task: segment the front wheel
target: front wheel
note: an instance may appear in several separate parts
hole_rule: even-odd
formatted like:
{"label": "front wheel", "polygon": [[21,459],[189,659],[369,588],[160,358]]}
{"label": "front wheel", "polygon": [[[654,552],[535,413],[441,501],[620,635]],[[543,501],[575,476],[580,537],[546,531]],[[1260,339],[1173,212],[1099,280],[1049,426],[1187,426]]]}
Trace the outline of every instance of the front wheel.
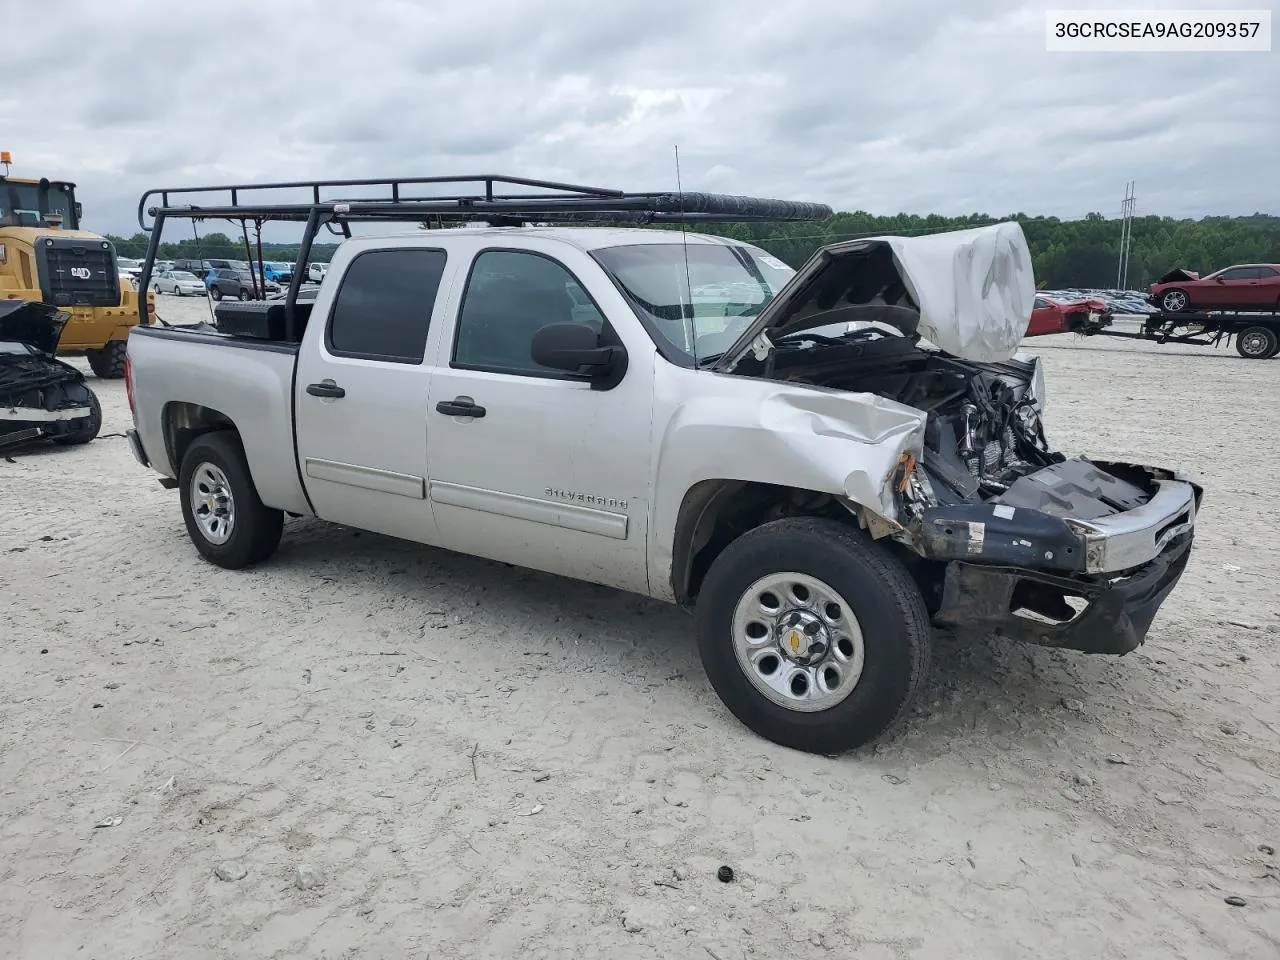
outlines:
{"label": "front wheel", "polygon": [[1184,291],[1179,289],[1166,290],[1161,296],[1160,301],[1162,309],[1171,313],[1178,313],[1187,310],[1190,305],[1189,295]]}
{"label": "front wheel", "polygon": [[1250,359],[1266,359],[1275,355],[1280,349],[1280,340],[1274,330],[1261,326],[1253,326],[1240,331],[1236,337],[1236,347],[1239,354],[1243,357]]}
{"label": "front wheel", "polygon": [[91,369],[96,376],[103,379],[119,379],[123,377],[127,350],[127,342],[122,340],[109,341],[102,349],[91,349],[86,351],[86,357]]}
{"label": "front wheel", "polygon": [[210,288],[210,295],[213,300],[218,301],[222,300],[222,293],[219,287],[215,285]]}
{"label": "front wheel", "polygon": [[263,504],[253,483],[239,437],[232,432],[224,431],[201,435],[192,443],[183,456],[179,478],[183,516],[191,540],[203,557],[217,565],[230,569],[239,569],[265,560],[276,551],[282,534],[283,513]]}
{"label": "front wheel", "polygon": [[246,288],[240,288],[238,297],[240,301],[248,301],[252,299],[251,292]]}
{"label": "front wheel", "polygon": [[819,754],[834,754],[862,746],[886,731],[907,712],[928,670],[932,639],[928,614],[918,587],[898,560],[859,531],[835,520],[795,517],[765,524],[736,539],[717,557],[705,579],[697,603],[697,631],[701,659],[712,686],[730,711],[753,732],[782,745]]}

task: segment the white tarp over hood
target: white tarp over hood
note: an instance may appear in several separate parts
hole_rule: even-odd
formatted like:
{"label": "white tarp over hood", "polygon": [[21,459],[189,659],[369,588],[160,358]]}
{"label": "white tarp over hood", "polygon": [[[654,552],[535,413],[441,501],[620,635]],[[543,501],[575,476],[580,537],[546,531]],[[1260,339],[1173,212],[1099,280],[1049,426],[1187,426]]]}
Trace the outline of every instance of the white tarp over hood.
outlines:
{"label": "white tarp over hood", "polygon": [[983,362],[1000,362],[1013,356],[1025,334],[1034,301],[1034,281],[1030,254],[1022,229],[1016,222],[918,237],[876,237],[828,245],[812,257],[765,308],[715,366],[729,370],[764,336],[771,340],[793,333],[846,322],[871,321],[886,323],[907,334],[915,332],[945,352],[959,358]]}

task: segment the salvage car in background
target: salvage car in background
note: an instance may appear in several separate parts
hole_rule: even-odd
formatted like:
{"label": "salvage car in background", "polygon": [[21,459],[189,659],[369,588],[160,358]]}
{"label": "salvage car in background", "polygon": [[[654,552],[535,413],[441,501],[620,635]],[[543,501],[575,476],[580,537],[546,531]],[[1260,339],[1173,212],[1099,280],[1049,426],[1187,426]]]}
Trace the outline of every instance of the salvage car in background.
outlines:
{"label": "salvage car in background", "polygon": [[263,282],[255,279],[254,275],[248,269],[215,267],[205,279],[209,294],[215,301],[227,297],[246,301],[255,299],[255,291],[261,293],[264,289],[267,296],[280,292],[281,286],[270,281]]}
{"label": "salvage car in background", "polygon": [[152,282],[152,289],[158,293],[172,294],[178,296],[202,296],[207,293],[204,281],[192,273],[180,270],[167,270],[159,273]]}
{"label": "salvage car in background", "polygon": [[1193,310],[1280,310],[1280,264],[1245,264],[1231,266],[1202,277],[1192,271],[1177,269],[1166,274],[1150,287],[1151,301],[1168,313],[1178,313]]}
{"label": "salvage car in background", "polygon": [[[214,328],[139,328],[130,339],[133,454],[176,487],[189,538],[206,560],[233,569],[266,560],[279,546],[286,511],[644,594],[694,610],[701,659],[713,687],[734,715],[762,736],[798,749],[831,754],[872,740],[909,710],[929,667],[933,625],[1095,653],[1125,654],[1139,645],[1188,562],[1201,490],[1165,468],[1064,456],[1047,443],[1041,417],[1047,394],[1038,360],[1016,355],[1034,300],[1030,252],[1016,222],[950,234],[853,240],[823,248],[798,272],[748,242],[635,228],[465,229],[349,239],[340,245],[314,303],[220,304]],[[710,195],[621,195],[626,223],[640,210],[773,218],[786,202]],[[363,203],[316,204],[302,246],[326,223],[360,221]],[[593,192],[578,203],[592,220],[605,216],[613,199]],[[420,221],[431,198],[393,207],[391,216]],[[385,202],[363,217],[389,219]]]}
{"label": "salvage car in background", "polygon": [[98,399],[79,370],[55,357],[58,342],[69,315],[39,301],[0,300],[0,449],[40,440],[50,440],[59,445],[83,444],[93,440],[101,429],[102,415]]}
{"label": "salvage car in background", "polygon": [[1102,300],[1092,299],[1061,301],[1039,294],[1035,299],[1026,333],[1026,337],[1064,333],[1092,334],[1112,323],[1112,308]]}

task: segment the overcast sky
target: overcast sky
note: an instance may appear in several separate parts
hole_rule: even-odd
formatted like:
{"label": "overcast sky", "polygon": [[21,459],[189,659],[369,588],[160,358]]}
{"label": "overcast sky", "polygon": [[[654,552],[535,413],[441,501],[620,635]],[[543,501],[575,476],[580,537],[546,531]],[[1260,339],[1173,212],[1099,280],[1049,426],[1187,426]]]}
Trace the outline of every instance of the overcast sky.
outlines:
{"label": "overcast sky", "polygon": [[[806,199],[878,213],[1038,213],[1073,218],[1094,210],[1117,215],[1127,179],[1137,180],[1138,212],[1185,216],[1280,212],[1280,54],[1046,54],[1044,9],[1108,4],[843,0],[370,0],[172,3],[167,0],[0,0],[0,146],[15,154],[14,174],[75,180],[90,229],[132,234],[138,195],[148,187],[231,181],[498,172],[639,190],[674,188],[673,144],[680,144],[685,188]],[[1241,0],[1218,7],[1274,6],[1275,0]],[[1184,0],[1165,7],[1216,6]]]}

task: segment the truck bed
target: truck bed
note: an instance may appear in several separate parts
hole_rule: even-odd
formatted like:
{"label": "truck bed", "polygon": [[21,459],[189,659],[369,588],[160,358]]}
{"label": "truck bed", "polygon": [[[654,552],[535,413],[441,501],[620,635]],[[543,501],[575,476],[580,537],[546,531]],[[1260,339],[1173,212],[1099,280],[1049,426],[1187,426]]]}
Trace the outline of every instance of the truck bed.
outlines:
{"label": "truck bed", "polygon": [[293,435],[293,390],[298,344],[235,336],[204,324],[194,327],[136,327],[130,335],[129,347],[139,439],[155,470],[176,480],[181,465],[172,461],[173,440],[185,423],[204,423],[221,418],[234,424],[240,435],[259,495],[266,505],[301,514],[311,513],[299,475]]}

